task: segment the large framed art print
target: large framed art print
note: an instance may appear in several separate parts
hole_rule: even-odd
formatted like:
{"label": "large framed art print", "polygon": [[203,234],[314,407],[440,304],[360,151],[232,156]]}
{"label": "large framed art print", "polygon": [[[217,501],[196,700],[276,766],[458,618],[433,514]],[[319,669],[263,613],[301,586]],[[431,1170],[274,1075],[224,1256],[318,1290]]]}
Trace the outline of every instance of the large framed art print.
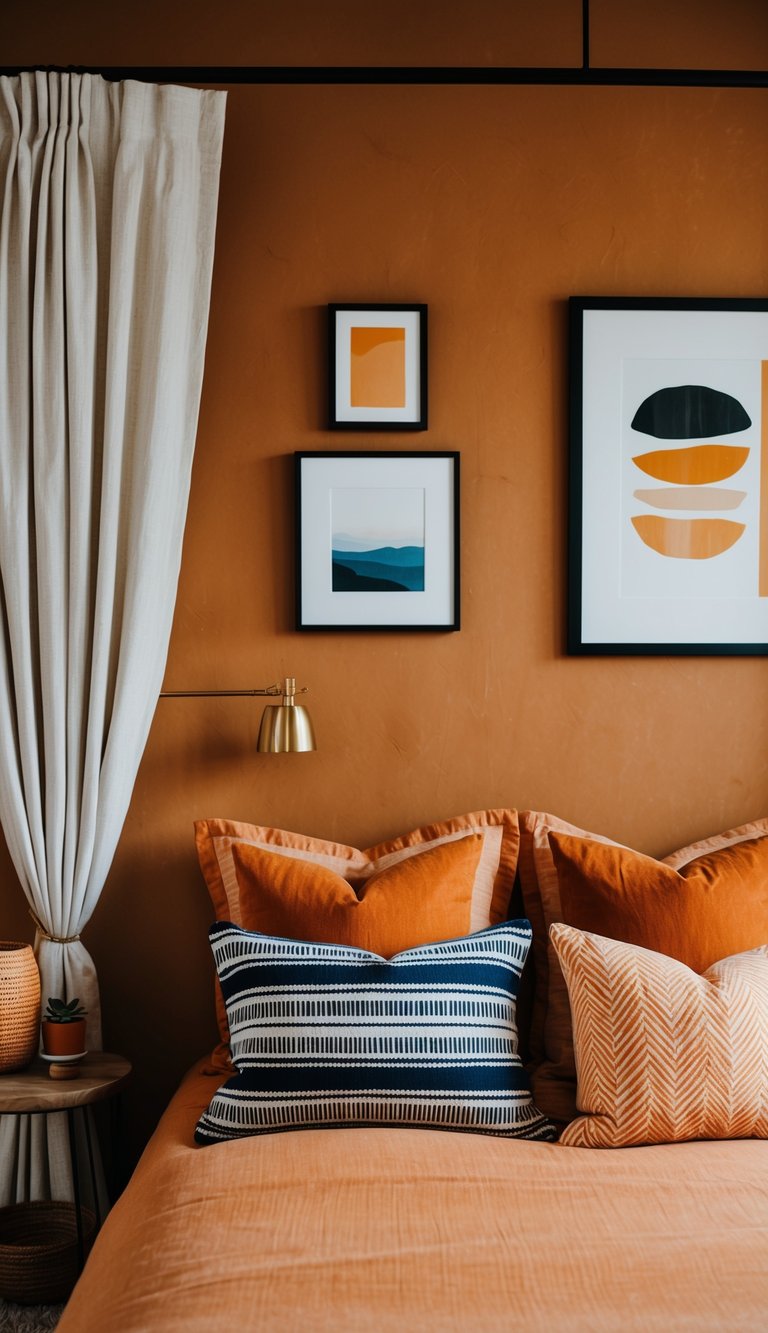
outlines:
{"label": "large framed art print", "polygon": [[570,302],[571,380],[568,651],[577,654],[764,654],[768,652],[768,300],[574,298]]}
{"label": "large framed art print", "polygon": [[457,630],[459,626],[459,456],[457,452],[375,451],[364,453],[338,451],[295,454],[297,628],[304,630]]}

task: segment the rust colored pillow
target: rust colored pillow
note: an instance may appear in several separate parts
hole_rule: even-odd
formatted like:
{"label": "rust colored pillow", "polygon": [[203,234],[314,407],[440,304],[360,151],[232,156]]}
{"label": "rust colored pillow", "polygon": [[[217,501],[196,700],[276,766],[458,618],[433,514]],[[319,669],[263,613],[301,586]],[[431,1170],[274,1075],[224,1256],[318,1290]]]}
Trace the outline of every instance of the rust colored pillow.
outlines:
{"label": "rust colored pillow", "polygon": [[532,954],[534,966],[534,984],[529,1032],[530,1061],[528,1066],[535,1097],[551,1118],[562,1123],[569,1121],[576,1113],[576,1085],[568,994],[557,957],[549,937],[549,926],[562,918],[558,880],[549,838],[553,830],[616,846],[610,839],[583,830],[547,812],[528,811],[520,815],[521,837],[519,857],[519,871],[525,916],[530,920],[533,932]]}
{"label": "rust colored pillow", "polygon": [[[519,842],[517,813],[510,809],[477,812],[419,828],[408,834],[364,850],[283,830],[219,819],[199,821],[194,825],[198,857],[218,920],[227,920],[248,929],[290,938],[350,944],[389,957],[403,950],[470,933],[506,920],[515,877]],[[218,984],[216,988],[217,1015],[222,1043],[213,1055],[216,1068],[228,1068],[226,1015]]]}
{"label": "rust colored pillow", "polygon": [[395,861],[361,883],[359,897],[352,882],[326,866],[243,843],[232,848],[241,901],[244,929],[314,942],[342,944],[380,954],[387,958],[412,947],[414,934],[429,940],[437,927],[437,938],[454,938],[466,934],[471,892],[482,848],[481,834],[473,833],[454,841],[441,843],[413,856]]}
{"label": "rust colored pillow", "polygon": [[768,836],[730,845],[696,858],[678,870],[627,848],[602,844],[553,832],[549,837],[558,877],[563,921],[576,928],[646,948],[673,957],[700,973],[721,959],[768,943]]}
{"label": "rust colored pillow", "polygon": [[[596,850],[621,851],[653,866],[680,870],[702,857],[721,856],[726,850],[768,836],[768,819],[755,821],[713,836],[675,851],[661,861],[646,858],[603,836],[579,828],[545,812],[530,811],[521,814],[521,838],[519,868],[525,914],[532,924],[535,983],[530,1034],[531,1061],[529,1068],[534,1097],[542,1112],[558,1122],[567,1122],[576,1115],[576,1083],[570,1005],[561,967],[548,934],[553,922],[570,921],[563,910],[552,838],[584,839]],[[729,886],[721,885],[728,898],[719,897],[720,911],[712,914],[713,928],[716,915],[725,930],[731,930],[726,918],[733,913],[737,923],[745,920],[742,880],[729,876]],[[649,937],[660,920],[659,909],[649,907],[645,915]],[[609,934],[605,924],[598,925],[596,933]],[[758,943],[768,940],[767,932]],[[724,950],[715,957],[725,957]]]}

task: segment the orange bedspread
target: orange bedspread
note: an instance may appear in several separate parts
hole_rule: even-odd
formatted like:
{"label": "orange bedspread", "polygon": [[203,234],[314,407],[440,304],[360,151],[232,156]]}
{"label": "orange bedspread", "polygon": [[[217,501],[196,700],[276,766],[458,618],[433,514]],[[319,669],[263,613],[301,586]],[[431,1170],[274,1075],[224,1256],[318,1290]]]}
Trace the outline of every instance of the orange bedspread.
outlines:
{"label": "orange bedspread", "polygon": [[756,1330],[768,1327],[768,1141],[706,1142],[605,1151],[501,1140],[485,1136],[422,1130],[359,1129],[278,1133],[199,1149],[192,1144],[193,1127],[216,1082],[193,1070],[169,1106],[127,1190],[110,1214],[59,1326],[60,1333],[211,1333],[215,1330],[441,1330],[605,1330]]}

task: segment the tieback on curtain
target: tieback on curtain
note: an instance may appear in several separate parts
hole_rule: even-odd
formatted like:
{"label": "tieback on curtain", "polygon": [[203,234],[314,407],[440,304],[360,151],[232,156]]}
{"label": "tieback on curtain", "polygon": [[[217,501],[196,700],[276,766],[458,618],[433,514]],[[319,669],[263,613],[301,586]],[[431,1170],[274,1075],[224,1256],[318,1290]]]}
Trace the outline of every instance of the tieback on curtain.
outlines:
{"label": "tieback on curtain", "polygon": [[77,934],[66,937],[57,937],[50,934],[48,932],[33,909],[28,907],[29,914],[33,921],[40,936],[47,941],[59,944],[70,944],[79,941],[81,937]]}

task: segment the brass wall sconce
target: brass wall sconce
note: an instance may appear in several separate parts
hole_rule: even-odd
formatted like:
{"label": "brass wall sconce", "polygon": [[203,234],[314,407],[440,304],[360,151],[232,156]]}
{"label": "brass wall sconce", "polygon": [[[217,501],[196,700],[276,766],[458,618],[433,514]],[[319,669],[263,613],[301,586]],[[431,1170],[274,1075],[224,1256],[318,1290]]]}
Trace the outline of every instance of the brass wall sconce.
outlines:
{"label": "brass wall sconce", "polygon": [[274,684],[268,687],[240,690],[212,690],[162,691],[159,698],[208,697],[233,697],[262,696],[281,697],[280,704],[267,704],[263,711],[256,748],[259,753],[307,752],[316,750],[315,736],[309,712],[304,706],[295,702],[295,695],[307,693],[307,687],[296,688],[295,678],[285,677],[282,684]]}

